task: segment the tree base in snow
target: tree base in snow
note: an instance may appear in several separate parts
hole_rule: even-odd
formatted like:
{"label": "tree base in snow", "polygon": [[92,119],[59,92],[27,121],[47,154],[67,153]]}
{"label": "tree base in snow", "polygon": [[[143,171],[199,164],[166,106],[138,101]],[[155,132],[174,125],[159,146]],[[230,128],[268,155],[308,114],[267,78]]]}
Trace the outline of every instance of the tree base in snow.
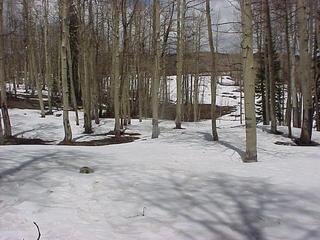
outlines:
{"label": "tree base in snow", "polygon": [[312,141],[310,143],[306,143],[302,142],[300,138],[295,138],[297,139],[293,139],[294,143],[296,143],[297,146],[319,146],[320,144],[316,142]]}
{"label": "tree base in snow", "polygon": [[49,111],[45,112],[45,115],[53,115],[54,114],[53,111]]}
{"label": "tree base in snow", "polygon": [[290,146],[319,146],[320,144],[316,142],[312,141],[308,144],[300,142],[302,141],[298,138],[293,138],[292,141],[277,141],[273,144],[279,145]]}
{"label": "tree base in snow", "polygon": [[251,157],[245,157],[242,159],[244,163],[256,163],[257,161],[257,156],[253,156]]}

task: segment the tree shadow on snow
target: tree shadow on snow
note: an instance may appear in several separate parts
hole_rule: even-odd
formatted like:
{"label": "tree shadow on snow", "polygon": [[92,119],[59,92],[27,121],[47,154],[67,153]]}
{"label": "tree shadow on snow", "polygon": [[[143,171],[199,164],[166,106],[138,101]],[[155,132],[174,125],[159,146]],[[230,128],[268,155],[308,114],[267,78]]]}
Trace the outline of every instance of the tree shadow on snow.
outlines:
{"label": "tree shadow on snow", "polygon": [[229,149],[233,150],[234,151],[240,156],[242,160],[245,159],[245,153],[246,155],[245,151],[242,150],[236,146],[232,145],[232,144],[225,141],[220,140],[219,142],[218,140],[218,143]]}
{"label": "tree shadow on snow", "polygon": [[[152,232],[152,234],[165,233],[173,233],[177,239],[195,240],[200,239],[229,240],[239,239],[254,240],[281,239],[302,240],[320,239],[320,212],[317,211],[320,200],[316,195],[306,191],[291,190],[271,184],[265,179],[255,177],[248,178],[213,172],[194,174],[190,171],[185,171],[176,169],[162,168],[146,164],[142,169],[140,164],[134,165],[121,164],[121,159],[116,159],[112,162],[107,160],[115,157],[104,153],[91,163],[97,170],[92,176],[100,173],[101,186],[93,192],[87,192],[86,198],[95,199],[94,205],[107,215],[104,203],[106,196],[108,200],[107,205],[115,204],[119,209],[117,219],[121,218],[122,225],[121,230],[125,234],[130,234],[130,230],[133,229],[131,235]],[[24,152],[18,151],[19,156],[25,160],[12,162],[13,167],[1,172],[0,184],[6,184],[10,182],[35,183],[46,189],[57,182],[62,184],[65,179],[54,179],[55,175],[50,175],[53,179],[48,183],[44,178],[49,176],[44,174],[51,171],[59,171],[66,175],[77,174],[83,163],[93,158],[90,152],[73,151],[61,148],[60,151],[53,149],[41,154],[29,151]],[[138,210],[145,209],[143,215],[129,216],[124,216],[121,207]],[[7,165],[15,151],[0,155],[0,169],[3,161]],[[109,218],[99,220],[111,222],[115,226],[119,226],[119,221]],[[14,189],[10,189],[10,193],[2,191],[4,195],[13,193],[18,196]],[[33,194],[31,199],[36,201],[38,194]],[[73,184],[77,184],[77,178],[71,178]],[[80,197],[73,193],[76,199]],[[23,191],[21,187],[16,191]],[[139,232],[135,231],[139,225]],[[94,225],[96,222],[88,223]],[[154,224],[151,228],[149,224]]]}
{"label": "tree shadow on snow", "polygon": [[[86,163],[90,165],[90,161],[93,157],[88,153],[79,151],[60,149],[47,150],[47,152],[39,154],[41,150],[33,152],[33,151],[18,152],[12,151],[5,154],[1,154],[0,159],[0,169],[4,169],[2,165],[13,165],[13,167],[7,169],[0,172],[0,184],[4,182],[19,182],[32,181],[51,171],[60,171],[64,172],[67,176],[71,173],[77,174],[79,172],[79,168],[86,164]],[[15,154],[19,154],[19,160],[12,160]]]}
{"label": "tree shadow on snow", "polygon": [[[228,142],[222,140],[218,140],[217,143],[225,147],[234,151],[243,159],[245,158],[245,151],[244,151],[238,147]],[[198,133],[202,135],[203,135],[204,140],[213,142],[213,138],[211,134],[206,132],[196,132]]]}
{"label": "tree shadow on snow", "polygon": [[145,216],[174,231],[184,239],[211,239],[220,240],[246,239],[250,240],[283,239],[305,240],[310,239],[320,239],[320,213],[313,210],[320,200],[315,196],[305,193],[294,192],[278,188],[260,179],[237,177],[225,174],[214,174],[209,177],[203,176],[187,176],[171,171],[170,177],[159,179],[150,176],[145,178],[147,183],[140,185],[140,189],[132,189],[131,195],[139,196],[146,209]]}

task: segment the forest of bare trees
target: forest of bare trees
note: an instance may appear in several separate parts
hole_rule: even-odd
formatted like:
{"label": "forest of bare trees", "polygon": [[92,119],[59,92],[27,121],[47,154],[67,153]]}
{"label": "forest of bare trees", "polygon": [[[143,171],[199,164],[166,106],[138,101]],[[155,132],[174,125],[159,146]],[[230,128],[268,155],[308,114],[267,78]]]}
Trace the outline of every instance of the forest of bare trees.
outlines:
{"label": "forest of bare trees", "polygon": [[204,240],[209,239],[244,240],[320,240],[320,230],[320,0],[0,0],[0,240],[19,239],[103,240],[108,239],[145,239]]}
{"label": "forest of bare trees", "polygon": [[[231,1],[236,15],[240,18],[234,22],[219,22],[213,7],[215,1],[202,0],[0,0],[0,68],[1,102],[0,143],[12,135],[8,103],[13,98],[17,97],[17,88],[22,87],[32,97],[37,98],[40,117],[44,118],[56,109],[63,109],[64,143],[68,144],[73,141],[69,115],[76,114],[76,124],[79,125],[78,111],[84,112],[84,133],[93,133],[93,124],[99,124],[99,118],[114,118],[114,134],[119,137],[133,117],[141,121],[145,118],[152,118],[152,138],[158,138],[160,132],[159,121],[172,107],[175,123],[171,128],[182,129],[183,122],[192,121],[198,122],[201,118],[199,100],[199,76],[208,75],[211,80],[211,99],[210,116],[212,123],[211,135],[214,141],[218,141],[216,97],[216,86],[218,77],[224,74],[231,75],[242,88],[244,96],[244,111],[247,141],[245,162],[257,161],[257,152],[256,125],[260,120],[265,125],[271,125],[270,134],[281,134],[277,126],[288,126],[289,137],[292,137],[292,127],[301,129],[300,138],[294,140],[301,145],[311,145],[313,129],[320,131],[320,54],[319,48],[320,38],[320,0],[247,0]],[[228,32],[238,32],[242,41],[235,51],[222,53],[218,52],[219,39],[216,35],[224,33],[228,36]],[[168,76],[176,75],[176,102],[170,102],[168,98]],[[233,59],[229,65],[223,67],[223,54]],[[228,25],[228,30],[222,29],[224,25]]]}

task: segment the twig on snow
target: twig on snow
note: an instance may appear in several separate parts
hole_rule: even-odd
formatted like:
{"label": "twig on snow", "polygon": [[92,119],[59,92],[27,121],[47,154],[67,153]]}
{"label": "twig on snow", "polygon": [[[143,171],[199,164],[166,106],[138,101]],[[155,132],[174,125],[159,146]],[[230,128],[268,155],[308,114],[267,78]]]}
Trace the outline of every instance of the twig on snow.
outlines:
{"label": "twig on snow", "polygon": [[35,222],[33,222],[36,227],[38,232],[38,236],[37,240],[40,240],[41,235],[39,227],[37,223]]}
{"label": "twig on snow", "polygon": [[142,214],[142,216],[145,216],[145,211],[146,207],[143,207]]}
{"label": "twig on snow", "polygon": [[145,216],[145,211],[146,207],[143,207],[142,212],[141,214],[137,214],[132,216],[126,217],[129,218],[134,218],[138,217]]}

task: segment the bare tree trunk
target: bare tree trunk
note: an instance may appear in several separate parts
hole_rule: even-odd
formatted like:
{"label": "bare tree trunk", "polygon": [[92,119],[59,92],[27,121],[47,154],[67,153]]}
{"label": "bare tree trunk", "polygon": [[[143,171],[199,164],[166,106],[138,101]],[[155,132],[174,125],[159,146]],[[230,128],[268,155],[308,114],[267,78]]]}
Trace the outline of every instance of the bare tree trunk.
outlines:
{"label": "bare tree trunk", "polygon": [[[4,46],[3,15],[3,0],[0,0],[0,77],[1,97],[0,102],[3,120],[4,130],[4,137],[8,137],[12,136],[12,133],[10,119],[7,104],[6,84],[5,75],[4,53]],[[0,140],[4,138],[0,136]],[[1,136],[2,134],[2,129],[1,129]],[[0,117],[0,121],[1,123],[1,119]]]}
{"label": "bare tree trunk", "polygon": [[168,99],[168,86],[167,82],[166,63],[166,54],[168,43],[170,33],[173,21],[173,17],[175,8],[175,3],[173,0],[171,9],[169,13],[168,24],[167,23],[167,18],[165,18],[165,21],[163,25],[163,30],[164,34],[162,47],[160,65],[162,65],[160,70],[162,78],[162,101],[161,116],[163,116],[166,108],[167,107],[169,102]]}
{"label": "bare tree trunk", "polygon": [[271,128],[271,132],[273,133],[277,133],[277,122],[275,108],[275,74],[274,65],[273,60],[274,62],[273,46],[273,42],[271,25],[270,12],[269,4],[269,0],[264,0],[265,22],[266,22],[265,26],[266,36],[267,45],[268,59],[268,68],[269,72],[268,77],[269,75],[270,93],[270,108]]}
{"label": "bare tree trunk", "polygon": [[143,110],[143,75],[141,71],[141,55],[143,52],[143,42],[144,36],[143,38],[144,32],[142,26],[141,27],[142,23],[141,17],[142,18],[141,10],[139,8],[137,12],[135,15],[135,22],[134,20],[135,26],[135,31],[136,29],[135,38],[136,47],[135,50],[135,55],[136,73],[138,80],[138,108],[139,122],[142,122]]}
{"label": "bare tree trunk", "polygon": [[[315,106],[315,114],[316,130],[319,131],[320,131],[320,87],[319,83],[320,77],[320,71],[319,60],[317,56],[318,50],[320,46],[320,33],[319,35],[320,27],[320,20],[317,16],[315,19],[315,43],[314,56],[315,74],[314,72],[315,80],[315,94],[314,98]],[[318,9],[320,5],[318,1],[317,0],[315,8],[313,9]]]}
{"label": "bare tree trunk", "polygon": [[[262,118],[263,125],[269,125],[270,122],[269,117],[268,107],[269,103],[268,90],[267,83],[267,76],[266,72],[267,70],[265,67],[266,61],[266,57],[264,60],[263,55],[263,43],[264,45],[263,36],[263,27],[260,26],[259,23],[262,25],[263,17],[263,4],[261,4],[261,9],[259,14],[259,18],[257,19],[256,28],[256,41],[258,52],[259,75],[260,81],[258,84],[260,85],[261,97]],[[262,70],[264,73],[264,79],[262,75],[262,74]]]}
{"label": "bare tree trunk", "polygon": [[30,17],[31,12],[30,9],[30,5],[32,2],[33,1],[25,0],[23,1],[25,18],[26,26],[25,33],[26,37],[25,41],[26,55],[27,66],[28,74],[28,85],[27,90],[31,89],[31,96],[34,96],[34,83],[35,79],[33,71],[33,66],[31,56],[32,50],[30,46],[30,36],[31,26],[30,21],[31,15]]}
{"label": "bare tree trunk", "polygon": [[215,51],[213,41],[212,27],[210,7],[210,1],[206,0],[206,13],[208,29],[209,43],[211,54],[212,61],[211,70],[211,112],[212,130],[213,141],[218,141],[218,135],[216,127],[216,66]]}
{"label": "bare tree trunk", "polygon": [[113,81],[114,91],[113,89],[114,95],[114,108],[115,122],[115,126],[114,130],[116,136],[120,136],[120,118],[119,114],[120,110],[119,99],[120,88],[119,75],[120,75],[119,70],[119,57],[120,59],[119,50],[119,17],[120,13],[119,8],[119,4],[118,0],[113,0],[112,5],[113,3],[112,9],[113,13],[112,14],[113,27],[112,42],[113,46],[112,53],[112,71]]}
{"label": "bare tree trunk", "polygon": [[196,42],[195,41],[196,49],[196,71],[194,79],[194,85],[193,83],[194,88],[193,95],[193,119],[195,122],[199,121],[199,104],[198,106],[199,100],[199,74],[200,50],[200,43],[201,45],[200,38],[200,28],[201,24],[199,22],[199,27],[197,31]]}
{"label": "bare tree trunk", "polygon": [[[270,85],[268,61],[268,53],[267,43],[265,43],[264,46],[264,65],[265,83],[265,102],[266,114],[266,118],[265,122],[268,126],[270,123]],[[266,41],[266,38],[265,39]]]}
{"label": "bare tree trunk", "polygon": [[28,31],[29,38],[28,43],[30,58],[30,66],[32,74],[33,81],[35,81],[36,85],[37,93],[39,101],[41,116],[43,118],[45,117],[45,113],[43,97],[42,90],[42,85],[40,81],[40,75],[38,72],[36,61],[36,51],[35,47],[36,43],[35,38],[36,30],[36,26],[32,25],[34,24],[30,18],[29,19],[29,33]]}
{"label": "bare tree trunk", "polygon": [[93,132],[92,130],[92,126],[91,107],[91,92],[89,70],[88,56],[88,52],[87,48],[88,46],[86,43],[85,46],[83,50],[83,55],[84,75],[84,98],[83,103],[84,101],[84,123],[85,133],[89,134]]}
{"label": "bare tree trunk", "polygon": [[72,67],[73,65],[72,60],[70,43],[70,39],[67,39],[67,52],[68,70],[68,74],[70,82],[71,98],[72,104],[75,112],[76,118],[76,125],[79,125],[79,120],[78,107],[76,97],[74,84],[73,67]]}
{"label": "bare tree trunk", "polygon": [[82,88],[83,96],[83,101],[84,123],[84,133],[89,134],[93,132],[92,129],[92,111],[91,105],[92,107],[91,100],[92,96],[91,87],[90,83],[91,83],[91,74],[90,64],[91,60],[90,55],[90,32],[86,31],[85,15],[86,11],[85,7],[85,3],[82,4],[84,4],[81,8],[80,18],[81,20],[80,30],[81,34],[81,50],[82,54],[83,74]]}
{"label": "bare tree trunk", "polygon": [[300,51],[300,68],[299,70],[301,78],[301,86],[303,98],[303,120],[300,138],[301,144],[310,144],[312,135],[313,113],[312,90],[312,86],[311,71],[310,67],[311,63],[311,57],[309,51],[308,45],[309,41],[308,29],[307,12],[307,5],[306,1],[302,0],[297,0],[297,9],[298,31],[298,36]]}
{"label": "bare tree trunk", "polygon": [[292,107],[291,84],[292,84],[290,72],[291,72],[291,51],[290,46],[289,27],[289,11],[288,6],[289,8],[288,0],[285,0],[285,36],[286,42],[287,58],[288,78],[288,90],[287,101],[287,109],[286,114],[287,122],[286,122],[288,129],[288,135],[290,139],[292,136],[291,122],[292,118]]}
{"label": "bare tree trunk", "polygon": [[143,90],[143,75],[140,71],[140,66],[139,68],[138,73],[137,78],[138,76],[138,97],[139,95],[138,99],[139,103],[138,102],[139,114],[139,122],[142,122],[143,110],[144,91]]}
{"label": "bare tree trunk", "polygon": [[52,109],[52,87],[53,87],[52,83],[52,79],[50,75],[49,53],[48,40],[48,34],[49,30],[48,29],[49,25],[48,18],[48,11],[49,7],[48,0],[43,0],[44,12],[44,40],[45,60],[45,80],[47,84],[48,88],[48,114],[53,114]]}
{"label": "bare tree trunk", "polygon": [[184,47],[184,43],[183,43],[185,28],[184,30],[185,24],[185,0],[178,0],[177,10],[178,14],[177,19],[178,17],[177,28],[177,38],[178,43],[177,48],[177,74],[176,78],[177,90],[176,114],[175,125],[176,125],[175,129],[181,129],[181,125],[182,119],[181,120],[182,110],[182,77],[183,65]]}
{"label": "bare tree trunk", "polygon": [[[290,74],[291,84],[290,82],[292,101],[293,122],[293,127],[300,128],[301,126],[301,118],[300,109],[298,103],[297,91],[296,84],[296,39],[295,34],[296,30],[295,25],[295,16],[291,16],[291,20],[290,23],[292,27],[291,32],[289,35],[291,44],[291,69]],[[293,10],[295,10],[290,8],[292,12]]]}
{"label": "bare tree trunk", "polygon": [[242,49],[243,59],[243,68],[245,105],[246,137],[246,154],[244,162],[257,162],[257,151],[256,128],[255,101],[255,78],[254,69],[253,46],[253,38],[252,21],[252,17],[251,0],[242,0],[241,9],[241,14],[243,33]]}
{"label": "bare tree trunk", "polygon": [[[0,145],[3,145],[4,143],[4,137],[2,123],[2,119],[1,110],[0,112]],[[1,1],[3,0],[0,0]]]}
{"label": "bare tree trunk", "polygon": [[99,20],[98,7],[96,10],[96,14],[95,12],[96,18],[96,30],[93,23],[94,21],[94,16],[92,6],[92,1],[90,1],[89,14],[91,17],[90,29],[92,42],[96,43],[91,45],[91,67],[93,82],[93,109],[95,124],[99,124],[100,122],[99,115],[100,97],[99,84],[100,86],[99,78],[97,73],[99,69],[98,67],[99,65],[99,47],[99,35],[98,31],[99,27],[99,23],[100,19]]}
{"label": "bare tree trunk", "polygon": [[72,133],[70,124],[69,119],[69,95],[70,97],[68,82],[68,70],[67,55],[67,51],[68,47],[67,46],[69,35],[69,17],[70,1],[68,0],[63,0],[62,15],[62,30],[61,53],[61,76],[62,80],[63,100],[63,122],[65,135],[64,140],[65,143],[71,143],[72,139]]}
{"label": "bare tree trunk", "polygon": [[[79,15],[81,18],[81,14],[77,13],[76,12],[76,6],[71,5],[70,12],[69,31],[69,35],[67,41],[67,54],[68,70],[68,74],[70,89],[72,107],[75,112],[76,120],[76,125],[78,126],[80,125],[79,120],[78,108],[77,97],[77,90],[76,90],[79,86],[79,82],[80,78],[78,75],[79,69],[79,65],[78,61],[79,57],[78,42],[79,37],[78,32],[80,20]],[[80,7],[79,10],[80,12]],[[80,28],[82,27],[81,25]]]}
{"label": "bare tree trunk", "polygon": [[152,113],[153,117],[152,122],[152,138],[158,138],[158,137],[160,133],[158,124],[159,104],[159,95],[160,73],[160,1],[158,0],[154,0],[153,3],[153,9],[154,7],[153,14],[153,38],[154,60],[154,72],[152,84]]}
{"label": "bare tree trunk", "polygon": [[[33,21],[31,14],[31,6],[33,6],[33,2],[32,0],[28,2],[30,3],[25,3],[26,5],[26,11],[30,11],[30,16],[28,13],[27,16],[27,45],[29,57],[30,78],[31,77],[33,82],[35,82],[38,96],[41,114],[41,117],[44,118],[45,116],[44,104],[43,99],[42,89],[42,85],[40,82],[38,71],[36,63],[36,51],[35,47],[36,43],[35,36],[37,32],[37,27],[35,23]],[[34,91],[33,89],[32,92]]]}

